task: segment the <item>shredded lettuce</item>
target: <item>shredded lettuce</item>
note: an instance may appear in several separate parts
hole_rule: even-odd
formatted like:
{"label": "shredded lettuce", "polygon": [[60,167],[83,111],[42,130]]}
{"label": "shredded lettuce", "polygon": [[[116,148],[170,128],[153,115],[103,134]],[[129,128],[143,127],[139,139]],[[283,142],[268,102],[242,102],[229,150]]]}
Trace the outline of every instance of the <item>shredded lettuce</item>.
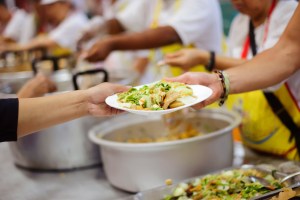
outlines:
{"label": "shredded lettuce", "polygon": [[283,185],[279,183],[279,181],[275,179],[270,175],[266,174],[254,169],[237,169],[235,170],[231,170],[225,171],[219,174],[213,174],[207,175],[201,178],[198,178],[188,184],[188,187],[183,187],[181,183],[175,188],[173,194],[167,195],[163,200],[179,200],[183,199],[198,200],[208,200],[212,199],[217,200],[244,200],[252,198],[256,196],[264,194],[271,191],[271,190],[256,182],[251,182],[249,178],[250,175],[261,177],[267,179],[274,188],[275,189],[279,189],[283,187]]}
{"label": "shredded lettuce", "polygon": [[193,92],[191,88],[184,84],[185,83],[173,82],[160,81],[156,83],[151,85],[145,85],[139,89],[133,88],[126,92],[118,94],[118,101],[127,107],[134,109],[157,110],[163,110],[164,101],[166,97],[167,94],[171,92],[175,92],[180,95],[178,99],[182,97],[188,96],[192,96]]}

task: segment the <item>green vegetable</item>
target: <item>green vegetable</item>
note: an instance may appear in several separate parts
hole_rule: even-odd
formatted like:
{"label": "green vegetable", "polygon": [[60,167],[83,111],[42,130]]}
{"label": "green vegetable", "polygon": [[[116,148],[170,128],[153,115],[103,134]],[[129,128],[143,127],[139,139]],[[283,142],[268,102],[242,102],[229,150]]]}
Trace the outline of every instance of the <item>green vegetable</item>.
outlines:
{"label": "green vegetable", "polygon": [[241,170],[243,169],[233,170],[225,171],[219,174],[213,174],[204,176],[200,179],[198,178],[191,182],[187,185],[180,184],[177,186],[172,194],[165,197],[164,200],[180,200],[184,199],[193,200],[208,200],[212,199],[217,200],[244,200],[252,198],[256,196],[261,195],[267,193],[271,191],[259,183],[254,183],[250,181],[249,176],[252,175],[262,177],[268,180],[275,189],[279,189],[283,187],[283,186],[269,174],[263,174],[263,173],[253,169]]}
{"label": "green vegetable", "polygon": [[186,84],[175,82],[171,82],[161,81],[151,85],[146,85],[138,89],[134,88],[132,88],[128,91],[123,93],[118,94],[118,101],[121,103],[125,103],[123,104],[127,107],[134,109],[159,110],[163,110],[164,100],[165,99],[168,92],[175,92],[181,96],[178,98],[185,96],[193,95],[193,93],[192,89],[185,85]]}

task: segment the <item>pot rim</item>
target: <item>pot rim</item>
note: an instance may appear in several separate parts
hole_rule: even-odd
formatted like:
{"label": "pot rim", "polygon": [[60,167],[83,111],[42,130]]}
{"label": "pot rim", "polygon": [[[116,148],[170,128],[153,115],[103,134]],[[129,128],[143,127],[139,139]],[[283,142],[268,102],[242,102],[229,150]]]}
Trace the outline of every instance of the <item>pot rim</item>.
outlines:
{"label": "pot rim", "polygon": [[[99,131],[98,131],[100,127],[105,126],[105,124],[109,123],[109,121],[104,122],[95,126],[91,129],[90,130],[88,134],[90,140],[95,143],[101,146],[118,148],[135,149],[146,148],[159,147],[163,147],[174,146],[174,145],[190,143],[197,142],[200,140],[205,140],[211,138],[217,137],[221,135],[225,134],[236,127],[241,123],[241,116],[237,113],[233,111],[230,111],[226,109],[221,108],[219,109],[202,109],[201,111],[197,111],[195,112],[200,112],[204,114],[213,114],[226,115],[232,118],[234,120],[227,126],[219,130],[208,133],[210,134],[205,135],[201,135],[189,138],[178,140],[153,143],[125,143],[107,140],[102,137],[110,133],[104,132],[99,133]],[[154,120],[156,119],[151,119]]]}

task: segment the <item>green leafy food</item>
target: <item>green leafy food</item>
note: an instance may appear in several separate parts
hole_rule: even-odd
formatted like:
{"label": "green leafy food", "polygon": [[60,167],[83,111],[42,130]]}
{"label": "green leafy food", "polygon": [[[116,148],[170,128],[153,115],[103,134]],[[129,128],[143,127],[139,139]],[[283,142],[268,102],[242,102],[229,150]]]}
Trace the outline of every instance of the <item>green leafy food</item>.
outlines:
{"label": "green leafy food", "polygon": [[160,81],[156,83],[151,85],[146,85],[138,89],[132,87],[129,91],[122,93],[118,94],[118,102],[125,107],[133,109],[144,110],[159,110],[168,109],[170,104],[176,101],[182,97],[189,96],[193,96],[193,90],[188,86],[183,83],[173,82]]}
{"label": "green leafy food", "polygon": [[173,192],[174,193],[165,197],[164,200],[246,200],[272,191],[261,184],[256,182],[251,182],[248,176],[255,176],[264,178],[269,181],[272,186],[276,189],[284,188],[283,187],[278,181],[271,176],[264,173],[254,169],[238,169],[232,170],[225,171],[219,174],[215,174],[207,175],[201,178],[198,178],[193,181],[189,183],[182,183],[177,186]]}

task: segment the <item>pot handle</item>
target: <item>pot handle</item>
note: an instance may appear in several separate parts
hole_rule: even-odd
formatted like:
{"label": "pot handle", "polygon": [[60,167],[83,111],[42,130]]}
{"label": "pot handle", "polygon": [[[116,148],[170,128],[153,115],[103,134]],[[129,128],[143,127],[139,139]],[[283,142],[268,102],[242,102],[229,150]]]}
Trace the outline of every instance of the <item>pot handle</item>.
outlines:
{"label": "pot handle", "polygon": [[104,77],[102,82],[108,82],[109,76],[107,71],[103,69],[93,69],[91,70],[90,70],[79,72],[73,75],[73,85],[75,90],[79,90],[79,86],[77,81],[78,79],[78,77],[85,75],[93,74],[102,73],[104,74]]}
{"label": "pot handle", "polygon": [[41,58],[33,59],[32,64],[32,69],[34,73],[34,75],[36,75],[38,71],[37,67],[37,63],[43,61],[47,61],[47,60],[52,62],[53,66],[53,71],[55,71],[59,70],[59,60],[62,59],[70,57],[70,55],[66,55],[62,56],[42,56]]}

